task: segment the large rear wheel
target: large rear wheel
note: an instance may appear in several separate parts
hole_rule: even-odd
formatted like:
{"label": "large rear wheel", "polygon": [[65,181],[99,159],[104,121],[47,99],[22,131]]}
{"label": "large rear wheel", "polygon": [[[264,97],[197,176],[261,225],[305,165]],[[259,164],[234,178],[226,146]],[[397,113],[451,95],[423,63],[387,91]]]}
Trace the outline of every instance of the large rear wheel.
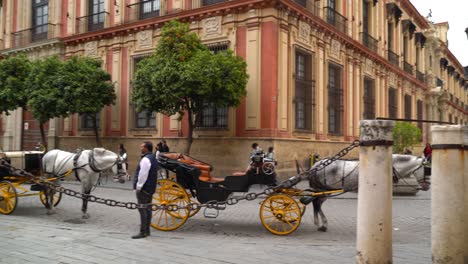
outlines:
{"label": "large rear wheel", "polygon": [[11,182],[7,181],[1,181],[0,184],[0,213],[7,215],[12,213],[16,208],[17,204],[17,194],[16,190],[14,186]]}
{"label": "large rear wheel", "polygon": [[[183,187],[176,182],[167,179],[157,180],[157,188],[155,193],[153,196],[153,204],[160,205],[172,205],[185,206],[190,203],[190,199],[187,193]],[[154,228],[163,231],[170,231],[175,230],[182,226],[186,222],[189,217],[189,209],[178,209],[174,211],[164,210],[158,210],[151,213],[153,213],[151,225]]]}
{"label": "large rear wheel", "polygon": [[278,235],[287,235],[295,231],[300,225],[302,212],[298,204],[294,199],[289,196],[282,194],[274,194],[267,197],[267,198],[262,204],[260,208],[260,217],[263,225],[267,230],[273,234]]}

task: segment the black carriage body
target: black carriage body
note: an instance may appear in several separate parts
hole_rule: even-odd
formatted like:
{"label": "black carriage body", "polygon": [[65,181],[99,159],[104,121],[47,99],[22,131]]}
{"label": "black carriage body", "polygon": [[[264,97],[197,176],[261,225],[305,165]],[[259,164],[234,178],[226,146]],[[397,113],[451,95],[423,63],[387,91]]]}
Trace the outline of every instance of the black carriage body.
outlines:
{"label": "black carriage body", "polygon": [[217,182],[201,181],[199,178],[201,171],[194,166],[175,160],[160,156],[158,160],[161,167],[176,173],[176,181],[186,189],[189,189],[193,196],[201,203],[205,203],[211,201],[226,201],[232,192],[248,192],[250,185],[259,184],[270,185],[275,183],[276,174],[275,173],[271,175],[260,174],[256,174],[254,170],[249,171],[245,176],[226,176],[223,181]]}

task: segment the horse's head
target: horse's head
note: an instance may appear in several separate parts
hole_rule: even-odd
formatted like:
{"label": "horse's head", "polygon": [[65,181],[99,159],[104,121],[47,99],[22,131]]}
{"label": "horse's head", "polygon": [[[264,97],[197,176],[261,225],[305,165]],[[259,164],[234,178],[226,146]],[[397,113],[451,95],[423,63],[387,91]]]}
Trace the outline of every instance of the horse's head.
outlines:
{"label": "horse's head", "polygon": [[120,183],[124,183],[127,176],[126,166],[125,166],[123,158],[119,155],[113,152],[103,148],[94,148],[92,152],[93,154],[93,159],[98,163],[103,163],[100,168],[107,173],[111,173],[114,181],[118,181]]}
{"label": "horse's head", "polygon": [[399,174],[399,178],[400,177],[404,178],[413,175],[417,181],[420,186],[421,190],[427,191],[430,187],[430,173],[427,173],[425,160],[422,158],[410,155],[393,155],[393,165],[396,170]]}

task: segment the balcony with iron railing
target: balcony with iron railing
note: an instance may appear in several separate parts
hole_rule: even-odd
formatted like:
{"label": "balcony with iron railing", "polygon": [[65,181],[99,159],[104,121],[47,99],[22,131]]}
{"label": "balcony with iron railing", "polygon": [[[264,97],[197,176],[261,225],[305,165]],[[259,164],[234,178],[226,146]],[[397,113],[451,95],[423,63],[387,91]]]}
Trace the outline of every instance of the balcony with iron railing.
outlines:
{"label": "balcony with iron railing", "polygon": [[418,70],[416,70],[416,77],[420,82],[425,83],[425,74],[421,72]]}
{"label": "balcony with iron railing", "polygon": [[205,6],[221,3],[228,1],[226,0],[201,0],[200,3],[201,6]]}
{"label": "balcony with iron railing", "polygon": [[53,38],[58,37],[59,30],[59,26],[55,24],[48,23],[43,25],[36,26],[28,29],[22,30],[12,33],[11,44],[12,48],[29,45],[29,44]]}
{"label": "balcony with iron railing", "polygon": [[76,34],[81,34],[83,33],[95,31],[105,28],[108,19],[109,13],[107,12],[101,12],[93,14],[92,14],[85,16],[84,16],[77,18],[76,29]]}
{"label": "balcony with iron railing", "polygon": [[347,33],[347,18],[342,15],[334,9],[330,7],[325,7],[324,10],[324,18],[326,22],[332,25],[339,31],[344,32],[342,33]]}
{"label": "balcony with iron railing", "polygon": [[405,61],[404,62],[404,71],[406,71],[408,73],[413,75],[414,74],[414,70],[412,65],[409,63]]}
{"label": "balcony with iron railing", "polygon": [[292,1],[300,5],[304,8],[310,13],[315,16],[320,16],[319,11],[319,9],[316,4],[317,1],[313,0],[294,0]]}
{"label": "balcony with iron railing", "polygon": [[144,1],[128,5],[127,8],[127,15],[125,19],[125,23],[130,23],[135,21],[147,19],[161,16],[162,14],[161,5],[161,1],[160,0],[154,1],[155,0],[150,0],[148,1]]}
{"label": "balcony with iron railing", "polygon": [[394,65],[398,67],[400,66],[399,60],[399,56],[397,54],[390,50],[387,50],[387,57],[389,62]]}
{"label": "balcony with iron railing", "polygon": [[371,50],[375,52],[377,52],[378,46],[378,40],[372,37],[369,33],[365,32],[361,32],[360,34],[362,43],[364,45]]}

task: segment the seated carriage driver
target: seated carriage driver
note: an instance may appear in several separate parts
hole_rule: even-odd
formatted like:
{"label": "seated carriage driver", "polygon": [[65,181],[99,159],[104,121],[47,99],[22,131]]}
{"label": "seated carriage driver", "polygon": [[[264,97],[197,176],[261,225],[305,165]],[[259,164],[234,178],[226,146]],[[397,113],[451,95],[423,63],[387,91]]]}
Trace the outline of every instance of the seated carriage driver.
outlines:
{"label": "seated carriage driver", "polygon": [[235,172],[231,175],[234,176],[243,176],[247,174],[250,170],[254,169],[254,167],[252,163],[252,157],[261,154],[259,153],[263,153],[263,151],[260,147],[258,143],[253,143],[251,147],[252,147],[252,151],[250,152],[249,159],[249,164],[245,171],[246,172]]}
{"label": "seated carriage driver", "polygon": [[[156,157],[152,154],[153,148],[152,142],[144,142],[141,146],[141,151],[142,157],[138,166],[136,172],[134,179],[134,189],[136,189],[136,193],[138,204],[150,204],[152,200],[152,197],[156,189],[157,177],[157,173],[158,167]],[[140,232],[132,237],[133,239],[137,239],[146,237],[150,235],[150,227],[152,212],[145,208],[138,209],[140,215],[140,219],[141,223],[140,228]]]}

